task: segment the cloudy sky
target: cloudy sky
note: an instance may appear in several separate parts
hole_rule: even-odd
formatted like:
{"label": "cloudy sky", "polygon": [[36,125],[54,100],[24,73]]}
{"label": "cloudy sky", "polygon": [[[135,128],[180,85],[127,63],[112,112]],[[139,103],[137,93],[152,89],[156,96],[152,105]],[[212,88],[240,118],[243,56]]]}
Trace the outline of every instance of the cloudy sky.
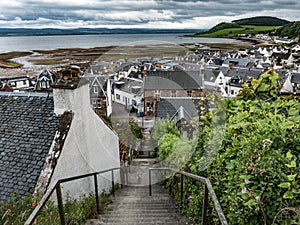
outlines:
{"label": "cloudy sky", "polygon": [[1,0],[0,7],[0,27],[44,28],[66,28],[89,27],[130,28],[210,28],[220,22],[255,16],[273,16],[291,21],[300,20],[300,0],[216,0],[212,1],[208,0],[201,0],[197,1],[193,0],[182,1],[176,0],[5,0]]}

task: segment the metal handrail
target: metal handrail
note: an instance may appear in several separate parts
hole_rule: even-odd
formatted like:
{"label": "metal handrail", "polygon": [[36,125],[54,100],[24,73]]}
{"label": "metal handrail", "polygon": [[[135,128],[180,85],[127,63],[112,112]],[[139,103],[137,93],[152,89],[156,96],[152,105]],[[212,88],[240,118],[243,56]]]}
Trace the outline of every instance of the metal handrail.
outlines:
{"label": "metal handrail", "polygon": [[207,215],[208,197],[208,193],[210,194],[212,199],[219,218],[222,225],[226,225],[228,224],[225,216],[220,205],[220,204],[214,191],[211,183],[209,179],[204,177],[203,177],[193,174],[175,169],[173,168],[164,167],[160,168],[149,168],[149,196],[152,196],[152,188],[151,175],[151,171],[153,170],[174,171],[174,175],[178,174],[182,175],[180,176],[181,181],[180,196],[180,209],[182,209],[183,203],[183,177],[186,176],[202,182],[205,186],[204,191],[203,203],[202,212],[202,217],[201,221],[202,221],[201,225],[206,225],[207,223]]}
{"label": "metal handrail", "polygon": [[[33,224],[36,218],[47,202],[55,190],[56,190],[57,200],[59,212],[60,217],[61,225],[65,225],[66,224],[65,219],[61,189],[61,184],[64,183],[88,177],[94,177],[95,195],[96,200],[97,212],[100,213],[100,209],[98,191],[98,182],[97,175],[109,172],[111,171],[112,185],[112,193],[114,197],[115,195],[115,190],[114,171],[116,170],[120,170],[120,179],[122,179],[123,179],[123,173],[122,175],[123,170],[121,170],[125,167],[117,167],[109,169],[108,169],[97,172],[89,173],[71,177],[60,179],[55,181],[50,185],[48,190],[42,198],[41,200],[30,215],[26,221],[24,225],[29,225]],[[122,187],[122,180],[121,181],[121,189]]]}

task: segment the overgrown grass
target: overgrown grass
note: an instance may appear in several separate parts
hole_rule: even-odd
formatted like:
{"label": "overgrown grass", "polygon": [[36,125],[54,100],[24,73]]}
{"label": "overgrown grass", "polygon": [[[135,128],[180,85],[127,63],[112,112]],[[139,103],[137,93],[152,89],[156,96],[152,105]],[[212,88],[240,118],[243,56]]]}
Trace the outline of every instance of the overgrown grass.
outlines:
{"label": "overgrown grass", "polygon": [[[29,216],[36,206],[40,199],[40,197],[34,196],[28,196],[22,199],[14,197],[8,202],[0,203],[0,224],[7,225],[23,225]],[[86,196],[83,196],[78,199],[73,199],[69,198],[65,201],[64,208],[65,213],[66,223],[70,225],[74,225],[83,224],[87,219],[95,217],[97,214],[97,210],[96,206],[95,195],[90,195]],[[35,224],[51,225],[60,224],[59,212],[56,204],[52,201],[49,201],[38,216],[34,223]],[[103,210],[109,202],[109,195],[104,192],[99,196],[100,206],[100,210]]]}

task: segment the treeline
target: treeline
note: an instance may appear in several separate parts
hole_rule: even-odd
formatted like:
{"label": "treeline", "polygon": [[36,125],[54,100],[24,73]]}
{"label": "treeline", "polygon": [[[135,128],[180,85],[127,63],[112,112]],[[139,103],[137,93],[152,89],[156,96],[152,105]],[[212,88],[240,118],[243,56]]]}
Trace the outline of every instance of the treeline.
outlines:
{"label": "treeline", "polygon": [[275,17],[265,16],[262,16],[258,17],[254,17],[237,20],[234,20],[233,23],[236,23],[240,25],[247,25],[264,26],[281,26],[285,25],[289,23],[289,21],[281,19]]}
{"label": "treeline", "polygon": [[300,22],[298,21],[294,22],[292,22],[278,29],[275,33],[275,35],[283,37],[289,37],[291,38],[296,37],[300,37]]}

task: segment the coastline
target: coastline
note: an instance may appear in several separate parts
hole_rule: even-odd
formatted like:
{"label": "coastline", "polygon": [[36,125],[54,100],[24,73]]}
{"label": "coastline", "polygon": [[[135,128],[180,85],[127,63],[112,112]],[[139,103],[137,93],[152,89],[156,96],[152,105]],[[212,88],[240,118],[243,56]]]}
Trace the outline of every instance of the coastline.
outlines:
{"label": "coastline", "polygon": [[[83,68],[87,68],[93,62],[103,55],[108,57],[109,59],[116,60],[121,57],[125,57],[134,51],[127,46],[102,46],[104,47],[80,48],[61,48],[49,50],[44,50],[20,51],[1,53],[0,56],[0,78],[7,77],[27,76],[32,77],[39,75],[42,70],[48,67],[58,67],[73,64],[78,65]],[[230,42],[218,43],[205,43],[197,42],[212,49],[229,49],[246,48],[255,45],[265,45],[269,44],[259,39],[241,38],[233,38],[240,41],[239,42],[229,43]],[[135,52],[137,48],[140,52],[135,54],[136,58],[140,57],[155,56],[152,54],[156,51],[151,49],[156,45],[144,46],[134,47]],[[163,51],[167,51],[170,54],[180,50],[176,49],[176,46],[172,46],[168,49],[164,48]],[[177,47],[184,48],[184,45],[178,46]]]}

